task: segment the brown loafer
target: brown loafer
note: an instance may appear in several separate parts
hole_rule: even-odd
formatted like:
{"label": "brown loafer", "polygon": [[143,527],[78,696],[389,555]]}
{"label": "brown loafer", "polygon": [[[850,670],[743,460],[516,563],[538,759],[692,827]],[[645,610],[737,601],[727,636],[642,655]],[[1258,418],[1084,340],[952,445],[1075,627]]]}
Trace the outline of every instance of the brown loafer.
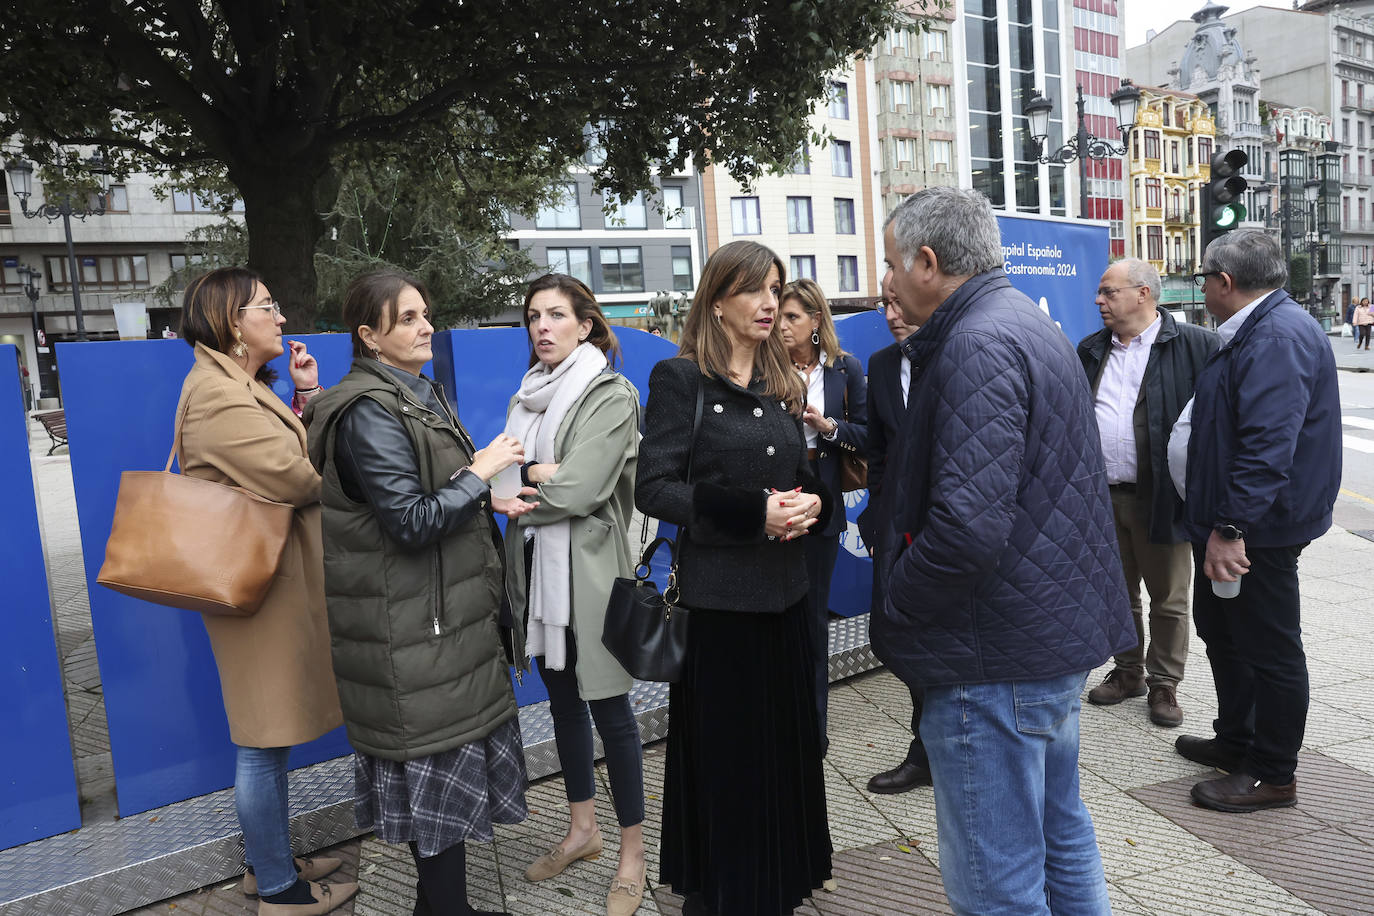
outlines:
{"label": "brown loafer", "polygon": [[637,881],[626,882],[617,876],[612,879],[606,902],[607,916],[630,916],[640,907],[643,897],[647,875],[647,865],[641,870]]}
{"label": "brown loafer", "polygon": [[[293,861],[299,878],[308,881],[315,881],[331,873],[341,866],[342,860],[329,857],[295,857]],[[242,892],[245,896],[252,897],[258,896],[258,886],[255,874],[251,872],[245,872],[241,885]]]}
{"label": "brown loafer", "polygon": [[1116,705],[1128,698],[1144,696],[1149,692],[1144,678],[1122,668],[1116,668],[1108,673],[1102,684],[1089,691],[1088,698],[1090,703],[1101,706]]}
{"label": "brown loafer", "polygon": [[532,882],[539,882],[559,875],[575,861],[582,860],[595,861],[602,851],[602,840],[599,832],[578,848],[565,852],[560,846],[556,846],[549,852],[540,857],[528,867],[525,873],[526,879]]}
{"label": "brown loafer", "polygon": [[321,916],[333,910],[349,900],[358,892],[358,885],[354,883],[322,884],[314,882],[308,882],[313,899],[312,903],[296,904],[278,904],[259,900],[258,916]]}
{"label": "brown loafer", "polygon": [[1273,808],[1295,806],[1297,801],[1295,779],[1286,785],[1271,785],[1242,772],[1235,772],[1223,777],[1200,782],[1191,789],[1191,797],[1197,805],[1215,810],[1232,813],[1246,813]]}
{"label": "brown loafer", "polygon": [[1182,711],[1177,702],[1175,687],[1164,684],[1158,684],[1150,688],[1147,702],[1150,710],[1150,719],[1154,724],[1164,727],[1176,727],[1182,724],[1184,716]]}

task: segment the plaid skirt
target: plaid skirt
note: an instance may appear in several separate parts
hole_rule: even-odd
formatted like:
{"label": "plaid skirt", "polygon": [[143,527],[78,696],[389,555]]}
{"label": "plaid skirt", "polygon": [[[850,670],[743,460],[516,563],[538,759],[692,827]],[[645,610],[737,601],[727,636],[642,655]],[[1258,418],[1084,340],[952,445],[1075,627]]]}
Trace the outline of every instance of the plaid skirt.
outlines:
{"label": "plaid skirt", "polygon": [[382,841],[393,844],[417,843],[420,856],[431,857],[464,840],[487,842],[494,840],[493,824],[517,824],[528,817],[525,795],[527,776],[518,717],[512,717],[483,739],[437,754],[406,761],[384,759],[355,753],[355,820],[360,829],[373,830]]}

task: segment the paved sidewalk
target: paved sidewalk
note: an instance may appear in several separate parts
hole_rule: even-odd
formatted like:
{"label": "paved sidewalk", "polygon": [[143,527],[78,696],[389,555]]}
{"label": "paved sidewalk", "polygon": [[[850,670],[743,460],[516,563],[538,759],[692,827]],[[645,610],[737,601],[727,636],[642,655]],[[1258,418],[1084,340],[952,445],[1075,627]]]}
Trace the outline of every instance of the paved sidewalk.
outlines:
{"label": "paved sidewalk", "polygon": [[[1143,699],[1108,708],[1083,706],[1081,767],[1083,794],[1095,819],[1116,916],[1239,916],[1374,913],[1374,707],[1374,602],[1368,593],[1374,543],[1335,528],[1305,551],[1301,564],[1305,638],[1312,681],[1312,701],[1296,809],[1247,815],[1222,815],[1196,809],[1187,802],[1187,788],[1208,771],[1175,755],[1171,745],[1178,732],[1150,724]],[[863,790],[868,776],[895,763],[908,744],[909,700],[904,686],[882,670],[831,685],[831,745],[825,768],[838,891],[818,895],[797,913],[825,916],[948,913],[939,882],[933,799],[929,787],[899,796],[874,796]],[[63,453],[44,459],[35,455],[63,663],[87,818],[112,816],[108,745],[91,642],[68,462]],[[523,915],[604,913],[604,896],[615,866],[615,825],[603,766],[598,807],[607,849],[599,861],[576,864],[557,879],[534,886],[523,879],[524,866],[560,837],[567,823],[560,778],[552,777],[530,786],[530,820],[499,831],[496,844],[469,848],[473,905]],[[357,876],[363,887],[357,899],[336,912],[369,916],[410,916],[414,875],[407,851],[368,837],[337,847],[346,862],[341,877]],[[251,914],[257,911],[234,880],[136,911],[149,914]],[[1194,637],[1191,664],[1178,696],[1187,716],[1182,732],[1207,734],[1216,700],[1202,644]],[[663,764],[662,743],[645,749],[650,884],[656,875]],[[660,887],[639,912],[677,916],[679,901]]]}

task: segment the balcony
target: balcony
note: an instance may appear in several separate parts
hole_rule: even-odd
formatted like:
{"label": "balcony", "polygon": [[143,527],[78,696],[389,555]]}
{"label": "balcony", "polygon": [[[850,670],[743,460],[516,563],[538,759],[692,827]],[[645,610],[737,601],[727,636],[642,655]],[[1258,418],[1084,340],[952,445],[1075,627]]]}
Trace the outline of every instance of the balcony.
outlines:
{"label": "balcony", "polygon": [[1195,221],[1195,210],[1192,206],[1186,207],[1176,207],[1170,206],[1165,208],[1163,218],[1166,223],[1191,223]]}
{"label": "balcony", "polygon": [[1178,260],[1170,259],[1165,264],[1164,273],[1168,276],[1186,276],[1190,277],[1194,272],[1194,265],[1192,261],[1188,260]]}
{"label": "balcony", "polygon": [[1365,187],[1369,186],[1371,182],[1371,175],[1364,173],[1342,171],[1342,185],[1366,186]]}

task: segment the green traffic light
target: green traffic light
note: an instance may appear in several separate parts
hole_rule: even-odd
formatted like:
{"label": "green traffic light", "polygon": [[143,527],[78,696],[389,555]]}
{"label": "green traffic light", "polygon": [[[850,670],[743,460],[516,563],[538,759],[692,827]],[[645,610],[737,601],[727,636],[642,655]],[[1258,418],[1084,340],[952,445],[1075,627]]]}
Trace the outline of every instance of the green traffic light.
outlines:
{"label": "green traffic light", "polygon": [[1245,219],[1246,212],[1244,206],[1238,203],[1232,203],[1215,208],[1213,219],[1213,225],[1217,228],[1223,230],[1229,230]]}

